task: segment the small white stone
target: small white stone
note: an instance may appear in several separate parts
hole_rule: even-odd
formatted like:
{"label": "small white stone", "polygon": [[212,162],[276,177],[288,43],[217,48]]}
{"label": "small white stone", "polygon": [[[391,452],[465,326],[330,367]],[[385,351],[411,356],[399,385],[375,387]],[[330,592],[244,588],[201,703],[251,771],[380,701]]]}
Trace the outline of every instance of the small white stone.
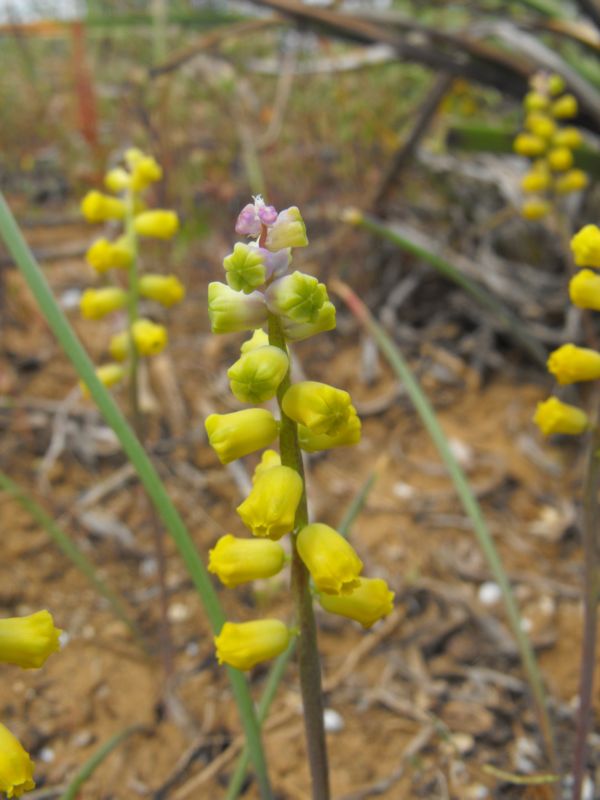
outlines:
{"label": "small white stone", "polygon": [[158,564],[156,559],[151,557],[152,558],[145,558],[141,563],[139,567],[139,572],[141,576],[147,578],[151,578],[156,576],[158,571]]}
{"label": "small white stone", "polygon": [[55,757],[55,753],[53,749],[49,747],[43,747],[39,754],[39,759],[45,763],[50,763],[54,761]]}
{"label": "small white stone", "polygon": [[343,718],[338,712],[327,707],[324,712],[324,725],[326,732],[334,733],[339,732],[344,729],[345,726]]}
{"label": "small white stone", "polygon": [[582,800],[594,800],[595,796],[595,788],[594,783],[589,776],[585,776],[583,781],[582,788],[582,792],[581,796]]}
{"label": "small white stone", "polygon": [[392,488],[392,492],[395,497],[402,500],[408,500],[412,498],[416,492],[414,488],[407,483],[399,481],[395,483]]}
{"label": "small white stone", "polygon": [[480,585],[478,592],[479,601],[484,605],[491,606],[499,602],[502,596],[502,592],[498,584],[492,581],[486,581]]}
{"label": "small white stone", "polygon": [[63,292],[60,298],[60,304],[64,310],[71,310],[79,307],[82,294],[81,290],[76,288],[70,288]]}
{"label": "small white stone", "polygon": [[70,641],[71,638],[69,632],[65,630],[62,630],[60,635],[59,636],[59,641],[61,649],[64,649]]}
{"label": "small white stone", "polygon": [[533,623],[531,619],[527,617],[522,617],[521,622],[521,628],[524,632],[529,633],[530,633],[533,628]]}
{"label": "small white stone", "polygon": [[187,620],[190,616],[190,610],[188,606],[182,603],[178,602],[170,605],[168,609],[168,617],[171,622],[182,622]]}

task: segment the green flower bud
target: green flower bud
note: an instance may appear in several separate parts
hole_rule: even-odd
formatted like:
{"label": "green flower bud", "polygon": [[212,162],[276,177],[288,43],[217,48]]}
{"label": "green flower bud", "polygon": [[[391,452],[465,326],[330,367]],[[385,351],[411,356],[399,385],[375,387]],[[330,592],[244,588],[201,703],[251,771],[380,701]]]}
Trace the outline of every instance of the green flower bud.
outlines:
{"label": "green flower bud", "polygon": [[262,328],[258,328],[253,333],[252,337],[244,342],[241,346],[240,350],[243,355],[257,348],[265,346],[269,344],[269,338],[267,333]]}
{"label": "green flower bud", "polygon": [[280,212],[276,220],[273,225],[269,227],[265,245],[268,250],[275,251],[290,247],[303,247],[308,245],[308,240],[306,234],[306,227],[298,208],[294,206]]}
{"label": "green flower bud", "polygon": [[235,397],[242,402],[255,404],[264,402],[274,397],[278,387],[288,371],[289,365],[288,357],[280,348],[268,345],[250,351],[242,355],[227,372],[230,382],[230,388]]}
{"label": "green flower bud", "polygon": [[227,414],[212,414],[205,420],[205,426],[210,444],[223,464],[227,464],[256,450],[264,448],[271,444],[278,434],[279,425],[270,412],[264,409],[247,409]]}
{"label": "green flower bud", "polygon": [[289,418],[309,429],[314,434],[324,434],[332,437],[337,435],[345,429],[351,417],[357,413],[351,404],[351,399],[349,393],[326,384],[313,381],[304,381],[292,385],[286,392],[282,400],[282,409]]}
{"label": "green flower bud", "polygon": [[316,277],[296,271],[273,282],[264,294],[268,308],[272,313],[286,317],[296,323],[314,323],[318,318],[320,310],[329,299],[325,285],[319,282]]}
{"label": "green flower bud", "polygon": [[256,329],[266,322],[268,317],[268,310],[262,294],[256,291],[249,294],[245,294],[235,291],[225,284],[218,282],[211,282],[208,287],[208,310],[212,332],[216,334]]}
{"label": "green flower bud", "polygon": [[233,252],[224,259],[223,264],[226,271],[226,279],[229,286],[236,291],[241,291],[247,294],[265,283],[266,277],[266,270],[264,257],[258,250],[244,243],[236,243]]}
{"label": "green flower bud", "polygon": [[303,492],[303,481],[296,471],[286,466],[273,466],[257,476],[250,494],[236,509],[245,525],[251,530],[254,536],[265,537],[275,540],[292,531],[294,527],[296,511]]}
{"label": "green flower bud", "polygon": [[282,325],[286,338],[290,341],[301,341],[319,333],[335,329],[336,325],[336,313],[335,306],[330,301],[326,301],[318,312],[318,316],[314,322],[300,323],[285,317],[281,318]]}

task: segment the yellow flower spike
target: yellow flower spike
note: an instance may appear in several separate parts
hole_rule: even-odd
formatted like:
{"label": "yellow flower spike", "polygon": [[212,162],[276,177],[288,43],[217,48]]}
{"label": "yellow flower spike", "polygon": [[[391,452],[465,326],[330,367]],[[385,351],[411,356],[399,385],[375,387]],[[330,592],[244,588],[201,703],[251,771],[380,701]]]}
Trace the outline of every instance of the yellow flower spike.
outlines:
{"label": "yellow flower spike", "polygon": [[94,190],[86,194],[81,203],[81,212],[88,222],[95,223],[103,222],[113,219],[124,219],[126,212],[126,208],[125,203],[121,200]]}
{"label": "yellow flower spike", "polygon": [[558,172],[562,172],[570,169],[573,164],[573,155],[571,149],[564,147],[554,147],[548,152],[547,157],[548,163],[552,170]]}
{"label": "yellow flower spike", "polygon": [[278,435],[279,425],[271,413],[264,409],[245,409],[240,411],[224,414],[210,414],[204,423],[210,444],[223,465],[270,445]]}
{"label": "yellow flower spike", "polygon": [[296,538],[297,551],[312,577],[318,590],[327,594],[349,594],[359,586],[358,578],[362,570],[363,564],[354,550],[344,537],[328,525],[321,523],[312,523],[301,529]]}
{"label": "yellow flower spike", "polygon": [[323,434],[334,437],[346,428],[349,420],[355,413],[349,393],[326,384],[314,381],[304,381],[292,385],[286,392],[282,400],[282,409],[289,418],[309,429],[313,434]]}
{"label": "yellow flower spike", "polygon": [[576,98],[570,94],[565,94],[551,104],[550,111],[555,118],[560,119],[565,119],[575,117],[578,112],[578,104]]}
{"label": "yellow flower spike", "polygon": [[244,342],[241,346],[240,350],[243,355],[255,349],[269,345],[269,338],[267,333],[262,328],[258,328],[253,333],[252,337]]}
{"label": "yellow flower spike", "polygon": [[554,191],[558,194],[566,194],[583,190],[588,184],[588,178],[586,173],[580,169],[572,169],[564,174],[556,178],[554,185]]}
{"label": "yellow flower spike", "polygon": [[101,238],[97,240],[91,245],[86,254],[86,259],[91,266],[99,273],[104,273],[112,268],[123,269],[127,269],[131,265],[133,258],[133,253],[126,237],[122,236],[114,242]]}
{"label": "yellow flower spike", "polygon": [[228,534],[219,539],[214,548],[209,551],[209,558],[208,571],[217,575],[222,583],[229,588],[258,579],[269,578],[279,573],[283,566],[285,559],[285,551],[277,542],[263,539],[241,539]]}
{"label": "yellow flower spike", "polygon": [[583,381],[595,380],[600,378],[600,353],[588,348],[584,348],[571,344],[565,344],[550,354],[547,364],[549,372],[554,375],[557,381],[562,385]]}
{"label": "yellow flower spike", "polygon": [[310,337],[319,333],[335,329],[336,325],[336,313],[335,306],[330,301],[326,301],[321,308],[315,321],[311,323],[300,323],[286,317],[280,319],[286,338],[291,341],[302,341]]}
{"label": "yellow flower spike", "polygon": [[[109,388],[115,385],[125,378],[125,369],[119,364],[108,363],[99,367],[95,371],[96,375],[100,381],[105,387]],[[86,384],[82,381],[79,382],[79,387],[84,397],[89,397],[90,393]]]}
{"label": "yellow flower spike", "polygon": [[219,635],[214,637],[217,657],[219,664],[225,663],[240,670],[249,670],[257,664],[275,657],[285,651],[289,644],[291,632],[283,622],[273,619],[264,619],[242,623],[225,623]]}
{"label": "yellow flower spike", "polygon": [[521,213],[524,218],[528,220],[533,221],[541,219],[548,215],[551,209],[549,202],[542,198],[532,198],[524,202],[521,207]]}
{"label": "yellow flower spike", "polygon": [[252,404],[265,402],[275,396],[278,388],[289,368],[289,361],[287,355],[278,347],[268,345],[254,349],[242,355],[227,372],[232,393],[239,401]]}
{"label": "yellow flower spike", "polygon": [[317,452],[341,446],[351,446],[356,444],[360,441],[361,435],[361,423],[355,411],[350,417],[345,427],[334,436],[328,436],[325,434],[315,434],[303,425],[298,425],[298,436],[301,449],[307,452]]}
{"label": "yellow flower spike", "polygon": [[530,91],[525,96],[523,102],[525,109],[530,112],[542,111],[548,108],[549,104],[549,99],[543,94],[537,91]]}
{"label": "yellow flower spike", "polygon": [[359,578],[357,587],[350,594],[334,595],[324,593],[319,595],[319,602],[326,611],[352,619],[358,622],[365,628],[369,628],[380,619],[388,615],[393,609],[394,592],[390,591],[388,584],[382,579]]}
{"label": "yellow flower spike", "polygon": [[279,453],[271,449],[266,449],[262,455],[261,460],[255,469],[252,478],[252,483],[254,484],[260,475],[264,474],[268,470],[276,466],[281,466],[281,458]]}
{"label": "yellow flower spike", "polygon": [[134,228],[137,233],[142,236],[151,237],[162,239],[170,239],[176,234],[179,228],[179,221],[176,213],[170,210],[154,209],[156,210],[143,211],[134,218]]}
{"label": "yellow flower spike", "polygon": [[286,466],[273,466],[257,476],[250,494],[236,509],[245,525],[251,530],[254,536],[277,540],[294,529],[296,511],[304,489],[302,479],[296,471]]}
{"label": "yellow flower spike", "polygon": [[576,127],[569,126],[557,130],[552,140],[553,147],[566,147],[570,149],[575,149],[581,146],[583,139],[582,135]]}
{"label": "yellow flower spike", "polygon": [[134,322],[132,327],[133,339],[138,353],[142,356],[151,356],[156,355],[163,351],[168,343],[168,336],[167,329],[163,325],[155,323],[148,319],[140,318]]}
{"label": "yellow flower spike", "polygon": [[118,193],[129,188],[131,182],[131,178],[128,172],[122,168],[116,168],[109,170],[104,179],[105,188],[114,193]]}
{"label": "yellow flower spike", "polygon": [[34,764],[28,754],[14,735],[5,726],[0,723],[0,793],[5,793],[7,798],[20,798],[25,792],[35,789],[35,784],[33,778]]}
{"label": "yellow flower spike", "polygon": [[596,273],[588,269],[580,270],[570,281],[569,286],[569,293],[571,301],[577,307],[590,309],[600,311],[600,276]]}
{"label": "yellow flower spike", "polygon": [[127,305],[128,296],[126,291],[118,287],[104,287],[99,289],[92,288],[85,290],[80,300],[80,310],[82,315],[85,319],[96,320],[100,319],[108,314],[121,309]]}
{"label": "yellow flower spike", "polygon": [[519,155],[531,158],[534,157],[540,156],[546,151],[547,145],[546,141],[542,138],[529,133],[519,133],[513,143],[513,150]]}
{"label": "yellow flower spike", "polygon": [[528,114],[524,123],[526,129],[534,135],[543,139],[547,139],[552,137],[556,130],[556,122],[550,117],[544,114],[538,112]]}
{"label": "yellow flower spike", "polygon": [[555,397],[550,397],[546,401],[538,403],[534,417],[534,421],[541,431],[543,435],[548,436],[554,434],[577,435],[582,434],[589,426],[589,418],[583,410],[569,404],[564,403]]}
{"label": "yellow flower spike", "polygon": [[142,191],[152,184],[162,179],[163,173],[162,168],[152,156],[141,154],[139,158],[135,159],[131,169],[131,187],[133,191],[138,192]]}
{"label": "yellow flower spike", "polygon": [[61,631],[55,627],[51,614],[46,610],[42,610],[31,615],[23,617],[0,619],[0,662],[17,665],[26,669],[40,668],[50,655],[60,649],[59,638]]}
{"label": "yellow flower spike", "polygon": [[600,228],[593,224],[589,224],[580,229],[571,239],[570,246],[577,266],[586,266],[600,268]]}
{"label": "yellow flower spike", "polygon": [[534,169],[524,175],[521,181],[521,187],[524,193],[532,193],[543,192],[549,187],[550,181],[550,175],[548,172],[541,169]]}
{"label": "yellow flower spike", "polygon": [[164,275],[148,273],[142,276],[139,281],[139,291],[142,296],[155,301],[167,307],[169,307],[182,301],[185,295],[185,287],[174,274]]}

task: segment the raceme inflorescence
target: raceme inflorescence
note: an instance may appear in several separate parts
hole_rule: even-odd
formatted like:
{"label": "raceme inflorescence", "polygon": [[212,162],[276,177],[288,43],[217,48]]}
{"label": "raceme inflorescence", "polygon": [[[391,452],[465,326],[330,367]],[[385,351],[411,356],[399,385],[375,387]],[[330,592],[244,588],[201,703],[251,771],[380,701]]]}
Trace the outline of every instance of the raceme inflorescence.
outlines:
{"label": "raceme inflorescence", "polygon": [[[210,552],[209,569],[228,587],[279,574],[287,560],[280,539],[290,533],[293,558],[307,569],[323,609],[358,621],[367,628],[392,610],[393,594],[384,580],[361,577],[363,563],[347,540],[328,524],[308,521],[301,450],[312,452],[353,445],[360,441],[361,425],[348,392],[310,379],[291,384],[289,345],[335,327],[335,309],[324,286],[316,277],[290,269],[293,248],[307,246],[306,227],[296,206],[278,212],[257,196],[238,216],[235,231],[250,240],[238,243],[224,261],[226,283],[214,282],[208,286],[209,315],[213,333],[252,331],[252,336],[242,344],[240,357],[228,370],[231,391],[240,402],[255,405],[277,399],[279,419],[268,409],[252,407],[226,414],[211,414],[204,422],[210,443],[223,465],[271,445],[279,438],[279,452],[267,448],[253,474],[253,488],[236,510],[253,538],[222,536]],[[215,641],[218,661],[244,670],[285,651],[295,630],[276,618],[239,623],[226,622]]]}
{"label": "raceme inflorescence", "polygon": [[[85,319],[98,320],[113,312],[126,310],[128,319],[127,327],[112,336],[108,348],[112,361],[97,368],[97,376],[105,386],[115,385],[128,376],[131,384],[136,384],[138,358],[156,355],[165,348],[168,338],[166,327],[140,315],[140,299],[148,299],[168,308],[182,300],[185,293],[184,286],[174,274],[139,273],[138,252],[140,238],[150,237],[163,240],[173,238],[180,225],[175,211],[162,209],[147,209],[142,196],[145,189],[162,178],[162,169],[154,158],[135,148],[126,150],[124,158],[126,166],[110,169],[105,177],[105,185],[110,194],[105,194],[95,190],[88,192],[81,203],[82,213],[89,222],[123,225],[120,234],[111,239],[102,237],[93,242],[86,255],[87,261],[105,283],[100,288],[88,288],[81,297],[80,310]],[[114,279],[109,283],[107,279],[109,275]],[[123,274],[124,280],[117,279]]]}
{"label": "raceme inflorescence", "polygon": [[[59,638],[61,631],[55,627],[51,614],[46,610],[42,610],[28,616],[0,619],[0,663],[5,663],[27,669],[41,668],[49,656],[60,649]],[[18,740],[5,726],[0,723],[0,793],[5,793],[7,798],[19,797],[36,786],[33,777],[34,764]]]}
{"label": "raceme inflorescence", "polygon": [[589,180],[584,171],[573,166],[574,160],[573,150],[581,146],[583,136],[575,126],[561,124],[578,114],[577,100],[572,94],[565,92],[565,82],[560,76],[538,73],[531,78],[531,89],[526,95],[523,102],[525,113],[524,130],[517,135],[513,144],[515,152],[532,160],[530,168],[522,178],[521,188],[526,197],[521,208],[522,215],[528,220],[536,220],[547,216],[560,197],[585,188]]}

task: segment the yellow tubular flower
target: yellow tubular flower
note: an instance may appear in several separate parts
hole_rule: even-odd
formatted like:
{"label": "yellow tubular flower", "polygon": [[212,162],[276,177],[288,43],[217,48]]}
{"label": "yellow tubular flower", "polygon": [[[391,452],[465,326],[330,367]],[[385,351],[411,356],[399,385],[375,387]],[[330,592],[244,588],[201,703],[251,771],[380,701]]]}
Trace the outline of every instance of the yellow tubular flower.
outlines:
{"label": "yellow tubular flower", "polygon": [[524,175],[521,181],[521,187],[524,192],[531,193],[543,192],[547,189],[550,183],[550,176],[548,172],[541,169],[534,169]]}
{"label": "yellow tubular flower", "polygon": [[543,435],[547,436],[555,434],[577,435],[583,433],[589,426],[589,418],[583,410],[569,404],[564,403],[554,397],[550,397],[546,401],[538,403],[534,417],[534,422],[540,429]]}
{"label": "yellow tubular flower", "polygon": [[262,455],[261,460],[254,470],[252,481],[253,485],[255,483],[258,477],[268,470],[276,466],[281,466],[281,459],[279,453],[270,449],[266,449]]}
{"label": "yellow tubular flower", "polygon": [[354,550],[344,537],[328,525],[320,523],[312,523],[301,529],[296,538],[297,551],[312,577],[318,590],[327,594],[349,594],[359,586],[358,578],[362,570],[363,564]]}
{"label": "yellow tubular flower", "polygon": [[554,147],[548,152],[547,157],[548,163],[553,171],[562,172],[571,168],[573,164],[573,155],[571,149],[564,147]]}
{"label": "yellow tubular flower", "polygon": [[4,619],[0,619],[0,662],[14,664],[26,669],[40,668],[49,656],[60,649],[59,638],[61,631],[54,626],[52,615],[46,609],[28,616]]}
{"label": "yellow tubular flower", "polygon": [[132,327],[133,339],[138,353],[142,356],[151,356],[156,355],[163,351],[168,343],[168,336],[167,329],[163,325],[155,323],[148,319],[140,318],[134,322]]}
{"label": "yellow tubular flower", "polygon": [[296,471],[286,466],[274,466],[257,475],[249,495],[236,509],[245,525],[251,530],[254,536],[265,537],[275,540],[292,531],[294,527],[296,511],[303,492],[303,481]]}
{"label": "yellow tubular flower", "polygon": [[554,375],[557,381],[562,385],[583,381],[595,380],[600,378],[600,353],[588,348],[579,347],[572,344],[565,344],[550,354],[547,364],[549,372]]}
{"label": "yellow tubular flower", "polygon": [[100,319],[108,314],[126,307],[128,297],[127,293],[122,289],[118,287],[104,287],[99,289],[88,288],[83,294],[80,301],[80,310],[83,317],[87,319],[94,320]]}
{"label": "yellow tubular flower", "polygon": [[104,273],[111,268],[126,269],[131,265],[133,258],[133,254],[125,236],[122,236],[114,242],[101,238],[95,241],[88,250],[86,254],[86,258],[89,264],[99,273]]}
{"label": "yellow tubular flower", "polygon": [[185,288],[179,279],[174,274],[164,275],[148,273],[142,276],[139,281],[139,291],[142,296],[160,303],[165,306],[168,307],[180,302],[185,296]]}
{"label": "yellow tubular flower", "polygon": [[551,207],[548,201],[547,201],[542,198],[531,198],[523,203],[521,207],[521,213],[524,218],[528,220],[533,221],[541,219],[548,215]]}
{"label": "yellow tubular flower", "polygon": [[214,548],[209,551],[209,558],[208,571],[217,575],[223,584],[228,588],[232,588],[240,584],[259,579],[269,578],[277,574],[282,569],[285,558],[285,552],[281,546],[274,541],[266,540],[236,538],[228,534],[219,539]]}
{"label": "yellow tubular flower", "polygon": [[110,170],[106,175],[104,181],[106,188],[113,193],[117,193],[126,190],[130,185],[131,178],[128,172],[122,168],[115,168]]}
{"label": "yellow tubular flower", "polygon": [[551,138],[556,129],[556,124],[553,119],[546,115],[541,113],[530,113],[525,120],[525,126],[531,133],[544,139]]}
{"label": "yellow tubular flower", "polygon": [[123,331],[112,336],[108,348],[110,355],[116,362],[123,362],[129,357],[130,353],[129,335],[128,331]]}
{"label": "yellow tubular flower", "polygon": [[566,85],[564,80],[561,75],[555,74],[551,74],[548,79],[548,90],[552,96],[556,96],[560,94],[565,91]]}
{"label": "yellow tubular flower", "polygon": [[220,664],[224,663],[241,670],[249,670],[257,664],[275,657],[285,651],[290,641],[290,631],[283,622],[273,619],[266,619],[242,623],[225,623],[219,635],[214,638],[217,659]]}
{"label": "yellow tubular flower", "polygon": [[547,97],[539,92],[535,91],[530,91],[525,95],[523,103],[526,110],[530,112],[541,111],[547,109],[549,102]]}
{"label": "yellow tubular flower", "polygon": [[513,148],[516,153],[522,156],[530,157],[536,157],[541,155],[546,151],[547,145],[546,141],[542,138],[529,133],[519,133],[513,143]]}
{"label": "yellow tubular flower", "polygon": [[319,595],[319,602],[326,611],[355,620],[365,628],[369,628],[380,619],[388,615],[393,609],[394,592],[390,591],[389,587],[383,579],[375,579],[359,578],[357,587],[350,594],[338,595],[323,594]]}
{"label": "yellow tubular flower", "polygon": [[[96,375],[100,381],[105,387],[109,388],[120,382],[125,376],[125,369],[119,364],[108,363],[99,367],[95,370]],[[88,387],[84,382],[80,381],[79,384],[80,389],[85,397],[89,397],[90,393]]]}
{"label": "yellow tubular flower", "polygon": [[600,229],[595,225],[590,224],[585,226],[572,237],[570,245],[574,258],[576,266],[586,266],[600,268]]}
{"label": "yellow tubular flower", "polygon": [[582,142],[582,135],[576,127],[569,126],[557,130],[553,138],[552,143],[555,147],[566,147],[570,149],[575,149],[581,146]]}
{"label": "yellow tubular flower", "polygon": [[264,409],[246,409],[228,414],[212,414],[207,417],[205,425],[210,444],[223,464],[229,463],[250,453],[270,445],[278,435],[279,425],[271,413]]}
{"label": "yellow tubular flower", "polygon": [[104,222],[111,219],[124,219],[126,211],[125,203],[121,200],[101,193],[95,190],[86,193],[81,203],[81,211],[86,220],[92,223]]}
{"label": "yellow tubular flower", "polygon": [[298,435],[300,447],[307,452],[316,452],[342,446],[351,446],[356,444],[360,441],[361,433],[361,422],[355,412],[349,418],[347,424],[334,436],[329,436],[325,434],[315,434],[303,425],[298,425]]}
{"label": "yellow tubular flower", "polygon": [[5,793],[7,798],[19,798],[26,792],[35,788],[33,777],[34,764],[31,759],[18,740],[4,725],[0,724],[0,793]]}
{"label": "yellow tubular flower", "polygon": [[562,119],[571,118],[576,116],[578,112],[578,104],[576,98],[570,94],[566,94],[561,97],[552,103],[550,110],[552,114],[555,118]]}
{"label": "yellow tubular flower", "polygon": [[137,192],[142,191],[154,182],[161,180],[163,173],[162,168],[152,156],[141,154],[139,158],[134,159],[131,168],[131,188]]}
{"label": "yellow tubular flower", "polygon": [[245,354],[260,347],[263,347],[269,345],[269,338],[267,333],[262,328],[258,328],[253,332],[252,337],[244,342],[241,346],[240,350],[242,354]]}
{"label": "yellow tubular flower", "polygon": [[157,209],[139,213],[134,220],[134,227],[136,232],[142,236],[152,237],[162,239],[170,239],[176,234],[179,228],[179,221],[177,215],[174,211],[168,210]]}
{"label": "yellow tubular flower", "polygon": [[334,437],[346,428],[349,420],[356,412],[352,405],[350,396],[347,392],[323,383],[312,381],[304,381],[292,385],[286,392],[282,400],[282,409],[289,418],[309,429],[313,434],[323,434]]}
{"label": "yellow tubular flower", "polygon": [[274,397],[281,382],[287,373],[289,366],[288,356],[278,347],[268,345],[250,351],[242,355],[227,372],[232,393],[240,402],[251,403],[262,403]]}
{"label": "yellow tubular flower", "polygon": [[580,169],[572,169],[567,172],[556,179],[554,185],[554,191],[559,194],[566,194],[577,191],[583,190],[588,184],[588,178],[586,173]]}
{"label": "yellow tubular flower", "polygon": [[575,306],[600,311],[600,276],[591,270],[585,269],[579,272],[570,280],[569,287],[569,293],[571,301]]}

